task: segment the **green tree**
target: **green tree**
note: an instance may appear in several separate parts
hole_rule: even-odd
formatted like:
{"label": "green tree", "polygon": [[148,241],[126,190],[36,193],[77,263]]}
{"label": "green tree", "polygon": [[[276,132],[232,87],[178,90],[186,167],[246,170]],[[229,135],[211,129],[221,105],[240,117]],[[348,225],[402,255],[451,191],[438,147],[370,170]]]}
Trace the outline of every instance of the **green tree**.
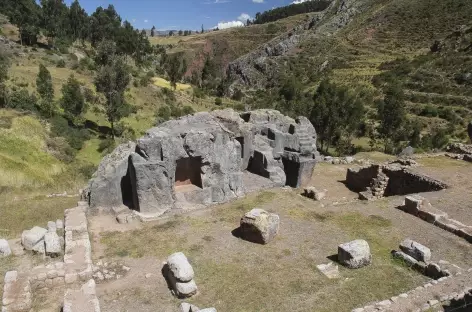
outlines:
{"label": "green tree", "polygon": [[39,64],[39,72],[37,77],[36,82],[37,91],[41,98],[40,105],[40,109],[43,114],[48,117],[52,117],[54,113],[55,109],[54,98],[54,90],[51,75],[47,68],[43,64]]}
{"label": "green tree", "polygon": [[71,120],[75,120],[78,118],[80,118],[86,109],[85,102],[80,83],[72,74],[68,79],[67,83],[62,86],[62,94],[61,105],[67,118]]}
{"label": "green tree", "polygon": [[202,35],[204,32],[204,26],[202,23],[201,30]]}
{"label": "green tree", "polygon": [[179,30],[178,35],[181,36],[182,36],[183,32],[182,30]]}
{"label": "green tree", "polygon": [[107,118],[111,125],[113,140],[114,138],[114,124],[130,113],[130,108],[125,100],[124,93],[131,79],[128,66],[126,64],[123,58],[117,56],[112,62],[106,65],[102,66],[98,72],[94,82],[96,87],[97,91],[103,94],[106,100],[105,107]]}
{"label": "green tree", "polygon": [[167,62],[165,65],[166,71],[169,78],[170,83],[174,90],[176,89],[177,84],[182,78],[187,69],[187,65],[185,59],[179,55],[174,55],[169,57],[168,56]]}
{"label": "green tree", "polygon": [[381,138],[384,142],[384,152],[393,152],[394,146],[396,144],[401,140],[401,135],[404,134],[405,130],[404,126],[407,119],[405,106],[403,89],[397,83],[386,87],[384,99],[377,102],[377,107],[379,122],[378,132]]}
{"label": "green tree", "polygon": [[150,37],[154,37],[155,35],[155,29],[156,29],[154,25],[151,29],[150,35],[152,36]]}
{"label": "green tree", "polygon": [[10,12],[10,22],[15,25],[19,28],[20,36],[20,41],[22,45],[25,43],[29,45],[36,43],[39,32],[39,26],[41,18],[41,9],[37,3],[33,0],[17,0],[11,2],[9,10]]}
{"label": "green tree", "polygon": [[95,53],[94,61],[97,66],[102,66],[107,65],[112,63],[116,55],[116,52],[117,48],[115,42],[108,40],[103,40],[98,46],[96,50],[96,55]]}
{"label": "green tree", "polygon": [[45,32],[46,36],[50,39],[50,43],[54,46],[54,41],[57,37],[65,35],[68,15],[68,8],[65,3],[61,0],[41,0],[42,14],[42,18],[41,25]]}
{"label": "green tree", "polygon": [[83,45],[88,35],[88,23],[89,19],[88,15],[84,9],[79,4],[78,0],[74,0],[69,9],[68,19],[70,35],[75,40],[80,39]]}
{"label": "green tree", "polygon": [[11,62],[10,61],[10,56],[6,49],[4,47],[0,46],[0,107],[5,107],[7,104],[7,89],[5,85],[5,82],[8,78],[8,73]]}

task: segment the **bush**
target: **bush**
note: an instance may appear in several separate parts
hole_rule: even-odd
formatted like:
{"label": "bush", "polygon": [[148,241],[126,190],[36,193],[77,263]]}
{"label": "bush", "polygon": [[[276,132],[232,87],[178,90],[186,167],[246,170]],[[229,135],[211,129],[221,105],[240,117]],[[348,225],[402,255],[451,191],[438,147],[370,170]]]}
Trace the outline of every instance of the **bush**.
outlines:
{"label": "bush", "polygon": [[32,112],[36,112],[37,110],[37,102],[38,102],[36,97],[34,94],[30,94],[27,89],[19,89],[21,90],[11,92],[9,99],[6,104],[6,107],[15,109],[19,110],[23,110]]}
{"label": "bush", "polygon": [[171,109],[167,106],[163,106],[159,108],[157,113],[157,117],[159,117],[164,121],[166,121],[170,119],[171,117]]}
{"label": "bush", "polygon": [[112,152],[116,146],[116,144],[114,140],[109,138],[107,139],[105,139],[100,142],[98,150],[101,153],[105,153],[107,154]]}
{"label": "bush", "polygon": [[243,92],[239,89],[235,89],[234,93],[232,97],[233,100],[237,101],[241,101],[244,96]]}
{"label": "bush", "polygon": [[86,140],[90,139],[90,132],[86,129],[80,129],[70,126],[67,120],[61,116],[56,116],[50,119],[51,127],[51,132],[53,136],[66,138],[69,145],[74,149],[79,150],[82,148],[83,144]]}
{"label": "bush", "polygon": [[222,99],[218,97],[218,98],[215,99],[215,105],[220,106],[222,105]]}
{"label": "bush", "polygon": [[56,66],[56,67],[60,68],[64,68],[66,67],[66,63],[64,59],[61,59],[57,61]]}
{"label": "bush", "polygon": [[190,106],[185,106],[181,109],[182,115],[190,115],[195,113],[195,110]]}
{"label": "bush", "polygon": [[194,95],[197,99],[198,98],[202,99],[206,97],[205,91],[199,88],[195,88],[193,89]]}

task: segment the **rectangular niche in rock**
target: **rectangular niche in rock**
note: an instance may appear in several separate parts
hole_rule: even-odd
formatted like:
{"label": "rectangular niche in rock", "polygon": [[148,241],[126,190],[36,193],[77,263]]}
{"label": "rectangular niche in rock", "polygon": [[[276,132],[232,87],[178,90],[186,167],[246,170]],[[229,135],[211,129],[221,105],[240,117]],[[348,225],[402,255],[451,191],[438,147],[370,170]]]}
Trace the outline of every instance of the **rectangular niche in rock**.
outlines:
{"label": "rectangular niche in rock", "polygon": [[178,191],[190,191],[196,188],[202,188],[201,169],[201,157],[190,157],[188,158],[181,158],[176,161],[175,184],[175,189],[178,193]]}

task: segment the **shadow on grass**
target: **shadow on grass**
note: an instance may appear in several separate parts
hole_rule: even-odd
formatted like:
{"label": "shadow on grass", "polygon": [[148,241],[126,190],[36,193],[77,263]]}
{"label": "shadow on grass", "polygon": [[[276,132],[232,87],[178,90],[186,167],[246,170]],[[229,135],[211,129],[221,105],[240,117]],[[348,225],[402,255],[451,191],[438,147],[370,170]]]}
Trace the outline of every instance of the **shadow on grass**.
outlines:
{"label": "shadow on grass", "polygon": [[237,238],[242,239],[243,239],[242,236],[241,228],[239,227],[236,228],[231,231],[231,233],[232,235]]}
{"label": "shadow on grass", "polygon": [[338,254],[332,254],[334,255],[327,256],[327,260],[328,259],[335,263],[340,264],[341,264],[338,259]]}

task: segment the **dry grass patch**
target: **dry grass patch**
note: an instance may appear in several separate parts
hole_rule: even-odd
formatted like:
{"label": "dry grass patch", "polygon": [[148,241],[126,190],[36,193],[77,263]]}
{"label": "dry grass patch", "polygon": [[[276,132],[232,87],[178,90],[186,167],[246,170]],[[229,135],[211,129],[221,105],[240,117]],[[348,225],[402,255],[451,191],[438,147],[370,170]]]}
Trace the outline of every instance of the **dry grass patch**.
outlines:
{"label": "dry grass patch", "polygon": [[[182,251],[188,256],[196,272],[195,279],[201,293],[189,301],[201,307],[215,306],[219,311],[265,311],[292,310],[295,306],[297,311],[346,311],[369,302],[384,299],[413,288],[424,282],[425,278],[395,262],[390,257],[390,250],[396,246],[401,237],[401,230],[392,226],[390,221],[378,215],[366,215],[355,212],[328,211],[315,203],[300,196],[294,191],[277,190],[253,194],[233,202],[217,206],[211,209],[172,218],[156,224],[146,224],[142,229],[125,232],[100,233],[107,257],[151,257],[160,262],[173,252]],[[340,269],[342,278],[330,281],[315,268],[317,264],[330,262],[327,257],[337,252],[337,245],[352,239],[365,239],[369,242],[373,255],[373,265],[358,270]],[[239,220],[244,213],[255,206],[278,213],[281,218],[280,234],[268,245],[253,244],[232,236],[231,231],[239,225]],[[174,302],[169,298],[168,303]]]}

